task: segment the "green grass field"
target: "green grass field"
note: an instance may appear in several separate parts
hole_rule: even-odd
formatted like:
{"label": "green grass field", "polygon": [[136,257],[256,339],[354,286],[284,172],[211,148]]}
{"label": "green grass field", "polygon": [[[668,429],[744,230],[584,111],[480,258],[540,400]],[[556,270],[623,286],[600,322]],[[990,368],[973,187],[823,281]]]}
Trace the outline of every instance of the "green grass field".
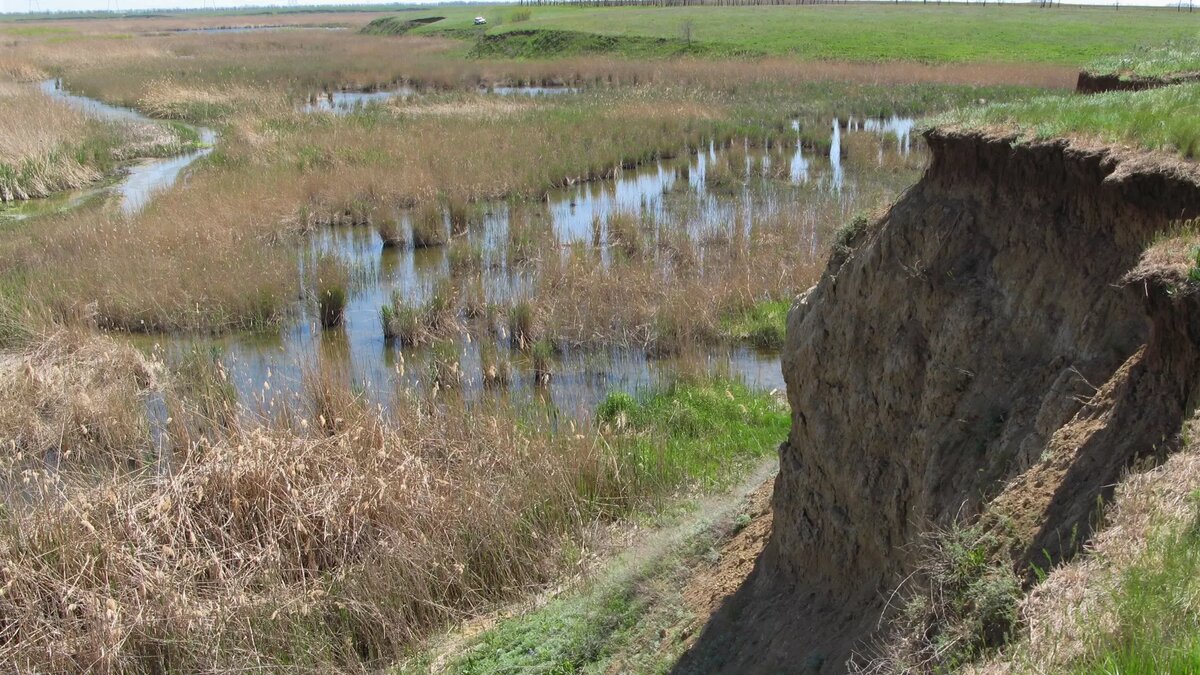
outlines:
{"label": "green grass field", "polygon": [[[405,19],[441,15],[445,19],[413,30],[414,35],[451,31],[463,36],[473,31],[472,20],[478,14],[488,19],[487,35],[530,30],[572,31],[600,35],[663,39],[673,54],[680,42],[687,44],[686,29],[690,26],[691,41],[718,53],[742,52],[852,61],[907,60],[934,63],[1031,62],[1080,66],[1102,58],[1127,53],[1140,46],[1196,37],[1200,32],[1200,17],[1163,9],[1128,9],[1066,7],[1047,10],[1021,5],[902,5],[860,3],[841,5],[725,7],[541,7],[485,6],[445,7],[403,14]],[[519,21],[522,11],[529,12],[529,18]]]}
{"label": "green grass field", "polygon": [[1159,46],[1142,47],[1130,54],[1104,58],[1089,64],[1088,70],[1097,73],[1116,73],[1128,76],[1153,77],[1166,77],[1179,74],[1200,73],[1200,35],[1196,41],[1172,41]]}

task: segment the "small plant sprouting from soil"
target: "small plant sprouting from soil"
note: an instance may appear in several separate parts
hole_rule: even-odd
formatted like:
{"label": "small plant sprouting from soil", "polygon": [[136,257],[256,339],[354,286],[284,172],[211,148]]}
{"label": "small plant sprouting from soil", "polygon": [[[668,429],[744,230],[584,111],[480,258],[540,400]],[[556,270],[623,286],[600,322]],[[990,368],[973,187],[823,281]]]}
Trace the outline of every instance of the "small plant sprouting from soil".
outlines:
{"label": "small plant sprouting from soil", "polygon": [[893,623],[893,630],[864,672],[904,672],[914,668],[953,671],[994,652],[1011,639],[1019,621],[1018,606],[1023,594],[1020,581],[999,537],[977,526],[957,525],[929,534],[924,545],[924,558],[918,574],[909,581],[908,598]]}
{"label": "small plant sprouting from soil", "polygon": [[865,213],[858,213],[846,224],[839,228],[835,236],[834,247],[835,251],[847,253],[853,250],[860,238],[867,230],[870,224],[870,219]]}

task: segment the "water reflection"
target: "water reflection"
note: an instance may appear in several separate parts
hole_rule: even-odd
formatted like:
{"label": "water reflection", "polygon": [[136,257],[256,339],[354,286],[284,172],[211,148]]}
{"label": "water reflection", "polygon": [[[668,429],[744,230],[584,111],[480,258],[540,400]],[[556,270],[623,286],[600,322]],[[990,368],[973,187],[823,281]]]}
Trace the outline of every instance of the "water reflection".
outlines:
{"label": "water reflection", "polygon": [[[563,186],[539,202],[495,202],[475,205],[470,224],[455,238],[482,253],[479,284],[485,302],[506,305],[529,295],[535,280],[533,270],[511,259],[510,229],[527,227],[567,256],[571,246],[607,241],[606,222],[616,214],[631,214],[645,222],[685,228],[698,239],[714,233],[730,237],[730,227],[745,227],[803,207],[805,200],[823,194],[847,201],[855,196],[858,179],[842,164],[842,124],[833,120],[828,157],[795,144],[776,143],[768,150],[751,148],[742,142],[723,147],[714,143],[632,169],[617,171],[613,179]],[[322,332],[312,305],[298,305],[299,318],[276,336],[231,336],[217,342],[241,398],[269,412],[299,395],[306,369],[313,369],[316,357],[343,361],[357,386],[373,401],[386,406],[398,392],[429,387],[435,356],[430,348],[401,348],[383,340],[379,309],[397,292],[410,307],[424,304],[439,282],[451,276],[448,248],[387,247],[374,228],[363,226],[322,226],[314,233],[300,263],[307,270],[321,255],[335,255],[350,267],[352,282],[342,329]],[[478,331],[457,341],[457,359],[463,375],[461,395],[471,400],[490,395],[482,381],[481,349],[495,350],[513,362],[513,380],[505,395],[518,400],[537,397],[568,413],[587,413],[611,389],[631,390],[651,385],[658,374],[680,368],[678,361],[649,359],[641,349],[612,348],[599,351],[569,351],[555,356],[550,387],[538,387],[528,356],[510,349],[502,329],[499,335]],[[783,389],[778,356],[743,348],[719,348],[685,357],[704,361],[704,367],[725,371],[763,389]],[[893,137],[904,124],[861,125],[876,137]],[[815,254],[820,242],[815,222],[802,235],[804,244]],[[393,212],[402,230],[410,230],[416,215],[402,210]],[[888,151],[908,155],[912,145],[875,142]],[[733,184],[716,181],[714,171],[735,173]],[[167,345],[176,354],[191,347],[188,340]],[[600,246],[605,264],[610,253]]]}

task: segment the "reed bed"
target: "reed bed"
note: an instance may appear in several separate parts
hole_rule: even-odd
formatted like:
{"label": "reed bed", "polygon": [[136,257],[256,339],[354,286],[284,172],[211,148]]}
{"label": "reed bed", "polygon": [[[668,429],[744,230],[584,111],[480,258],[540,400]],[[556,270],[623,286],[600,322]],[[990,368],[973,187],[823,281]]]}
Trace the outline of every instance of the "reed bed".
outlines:
{"label": "reed bed", "polygon": [[[610,174],[616,167],[720,131],[710,110],[672,106],[631,117],[626,109],[579,102],[531,106],[522,116],[498,124],[459,119],[410,118],[385,111],[339,118],[288,111],[280,117],[246,117],[227,128],[228,141],[193,172],[185,187],[158,196],[147,209],[132,215],[88,209],[44,221],[38,228],[23,229],[1,244],[0,274],[18,281],[29,297],[54,309],[60,317],[83,318],[109,328],[137,332],[182,331],[214,332],[271,327],[282,321],[299,282],[296,260],[297,236],[320,222],[312,214],[340,212],[351,204],[418,205],[413,211],[411,241],[417,247],[449,243],[448,217],[466,226],[476,218],[474,201],[518,194],[537,195],[553,184]],[[461,250],[463,271],[483,263],[473,251]]]}
{"label": "reed bed", "polygon": [[538,339],[549,338],[560,344],[589,348],[616,345],[645,348],[651,355],[674,355],[690,347],[722,342],[730,337],[727,322],[767,301],[789,302],[815,282],[824,267],[829,245],[839,224],[849,221],[857,209],[869,210],[889,202],[906,184],[903,171],[877,183],[866,181],[853,197],[806,188],[800,204],[758,213],[752,225],[738,218],[723,226],[701,226],[686,219],[681,221],[622,213],[613,214],[602,227],[607,257],[586,246],[576,246],[563,255],[549,258],[536,268],[534,292],[514,307],[513,317],[537,317]]}
{"label": "reed bed", "polygon": [[[130,378],[117,399],[139,401],[160,391],[172,413],[154,445],[166,454],[124,453],[122,447],[143,448],[153,437],[138,406],[116,405],[107,412],[129,436],[102,436],[94,443],[125,462],[99,471],[85,453],[64,454],[59,462],[47,466],[23,416],[0,432],[0,477],[10,485],[0,535],[4,594],[0,594],[0,658],[19,669],[61,672],[231,671],[251,668],[356,671],[376,670],[403,655],[433,630],[524,594],[556,578],[598,525],[651,503],[711,469],[710,450],[699,440],[647,441],[670,428],[627,433],[604,427],[550,431],[561,423],[537,408],[518,410],[501,403],[471,409],[472,425],[460,422],[467,411],[451,396],[435,404],[404,396],[386,413],[364,402],[337,361],[317,361],[306,374],[303,396],[269,421],[244,413],[218,420],[204,417],[229,405],[228,394],[203,356],[159,380],[139,375],[145,366],[107,338],[77,335],[65,344],[49,337],[18,357],[41,371],[73,372],[74,396],[96,395],[113,375]],[[722,462],[741,460],[771,451],[787,421],[778,403],[726,383],[687,388],[704,402],[688,424],[736,425],[738,448]],[[62,408],[61,417],[73,423],[78,402],[18,394],[6,398],[5,413]],[[450,387],[457,363],[446,362],[440,375]],[[492,364],[496,384],[507,377],[507,365]],[[0,380],[27,377],[7,368]]]}
{"label": "reed bed", "polygon": [[81,187],[97,180],[112,166],[116,148],[122,140],[116,128],[93,120],[59,102],[54,101],[31,85],[0,81],[0,202],[42,197],[61,190]]}

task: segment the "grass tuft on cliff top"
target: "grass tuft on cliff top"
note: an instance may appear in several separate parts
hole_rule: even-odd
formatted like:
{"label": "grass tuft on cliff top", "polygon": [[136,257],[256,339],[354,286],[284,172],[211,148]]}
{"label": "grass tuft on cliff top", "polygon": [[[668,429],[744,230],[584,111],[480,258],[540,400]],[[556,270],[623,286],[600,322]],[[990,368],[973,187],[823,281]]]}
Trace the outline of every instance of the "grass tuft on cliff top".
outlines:
{"label": "grass tuft on cliff top", "polygon": [[1115,92],[1093,95],[1064,95],[1039,97],[1027,101],[994,105],[980,108],[964,108],[932,118],[931,125],[986,130],[1013,130],[1026,140],[1066,137],[1077,137],[1176,153],[1188,159],[1196,159],[1200,151],[1200,84],[1190,83],[1137,92]]}
{"label": "grass tuft on cliff top", "polygon": [[1142,47],[1127,55],[1102,58],[1091,63],[1087,68],[1090,72],[1105,74],[1110,73],[1128,77],[1164,77],[1188,73],[1200,73],[1200,40],[1181,40],[1168,42],[1160,46]]}

